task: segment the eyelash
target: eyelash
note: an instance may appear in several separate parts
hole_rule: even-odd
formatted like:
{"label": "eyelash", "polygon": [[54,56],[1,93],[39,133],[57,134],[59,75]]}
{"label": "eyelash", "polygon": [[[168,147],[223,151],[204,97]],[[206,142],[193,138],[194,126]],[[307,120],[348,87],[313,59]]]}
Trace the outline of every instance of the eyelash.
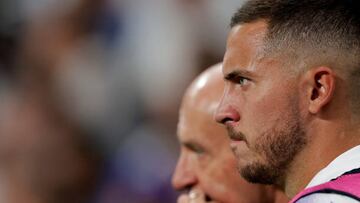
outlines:
{"label": "eyelash", "polygon": [[237,76],[237,77],[232,80],[235,82],[235,83],[240,85],[241,86],[247,85],[245,84],[251,80],[245,77],[239,76]]}

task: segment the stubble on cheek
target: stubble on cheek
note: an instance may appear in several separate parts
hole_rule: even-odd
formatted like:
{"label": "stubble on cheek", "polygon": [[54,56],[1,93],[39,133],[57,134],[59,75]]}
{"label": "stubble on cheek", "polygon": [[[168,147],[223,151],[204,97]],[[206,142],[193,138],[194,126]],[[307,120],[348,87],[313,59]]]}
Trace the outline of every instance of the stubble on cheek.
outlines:
{"label": "stubble on cheek", "polygon": [[281,185],[287,170],[298,152],[302,150],[308,141],[305,136],[305,132],[301,123],[299,115],[297,111],[293,111],[291,115],[284,119],[284,118],[275,123],[273,127],[260,135],[255,141],[253,146],[248,146],[254,156],[252,162],[241,168],[240,171],[244,178],[251,182],[257,183]]}

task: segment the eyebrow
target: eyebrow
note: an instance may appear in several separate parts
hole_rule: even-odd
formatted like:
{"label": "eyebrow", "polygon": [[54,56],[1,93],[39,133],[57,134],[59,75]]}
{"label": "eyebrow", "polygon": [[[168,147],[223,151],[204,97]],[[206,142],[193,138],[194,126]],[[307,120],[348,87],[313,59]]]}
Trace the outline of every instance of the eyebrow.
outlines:
{"label": "eyebrow", "polygon": [[233,71],[232,71],[226,74],[224,77],[225,80],[232,80],[239,76],[246,76],[244,77],[249,76],[249,77],[253,76],[253,73],[249,71],[245,70],[235,70]]}

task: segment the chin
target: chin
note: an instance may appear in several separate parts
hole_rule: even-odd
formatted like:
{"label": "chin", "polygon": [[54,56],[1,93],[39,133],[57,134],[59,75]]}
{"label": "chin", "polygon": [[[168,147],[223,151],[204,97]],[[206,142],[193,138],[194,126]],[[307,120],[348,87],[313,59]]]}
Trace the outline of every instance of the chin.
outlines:
{"label": "chin", "polygon": [[242,167],[238,167],[238,169],[242,177],[249,182],[258,184],[262,184],[271,185],[276,183],[280,177],[280,175],[279,170],[267,165],[259,163],[253,163]]}

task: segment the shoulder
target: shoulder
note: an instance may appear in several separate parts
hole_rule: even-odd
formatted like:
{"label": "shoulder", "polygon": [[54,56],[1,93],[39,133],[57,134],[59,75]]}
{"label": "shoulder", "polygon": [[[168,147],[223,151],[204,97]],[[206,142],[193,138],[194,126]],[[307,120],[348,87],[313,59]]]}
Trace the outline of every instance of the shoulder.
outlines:
{"label": "shoulder", "polygon": [[349,197],[345,195],[331,193],[313,193],[313,194],[306,196],[295,202],[298,203],[359,203],[360,201],[353,198]]}

